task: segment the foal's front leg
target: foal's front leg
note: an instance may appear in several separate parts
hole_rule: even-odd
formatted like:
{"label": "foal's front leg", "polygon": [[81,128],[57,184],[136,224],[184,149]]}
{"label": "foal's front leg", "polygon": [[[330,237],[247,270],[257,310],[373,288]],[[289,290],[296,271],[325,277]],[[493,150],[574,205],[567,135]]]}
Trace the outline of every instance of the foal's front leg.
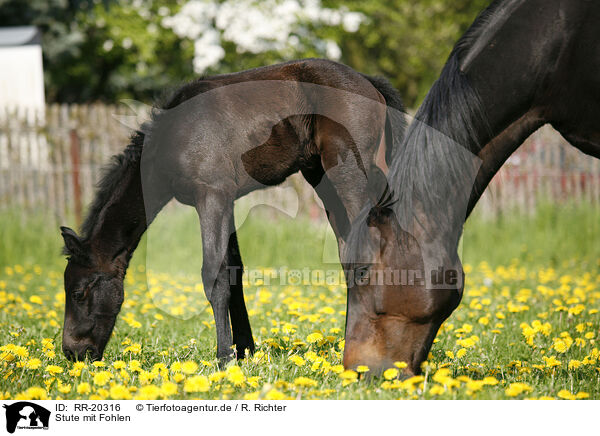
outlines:
{"label": "foal's front leg", "polygon": [[230,263],[228,249],[231,233],[230,223],[233,212],[233,199],[224,192],[209,188],[198,195],[196,202],[196,208],[200,219],[203,251],[202,279],[206,296],[212,307],[214,315],[217,335],[217,358],[224,363],[233,357],[232,342],[232,335],[229,316],[229,307],[231,295],[229,275],[230,271],[227,267]]}

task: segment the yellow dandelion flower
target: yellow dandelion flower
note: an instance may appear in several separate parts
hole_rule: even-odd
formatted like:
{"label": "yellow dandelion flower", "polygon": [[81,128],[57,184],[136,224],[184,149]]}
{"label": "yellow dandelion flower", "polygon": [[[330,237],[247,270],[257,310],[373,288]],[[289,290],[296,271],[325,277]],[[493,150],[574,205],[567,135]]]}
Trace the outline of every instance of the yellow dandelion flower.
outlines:
{"label": "yellow dandelion flower", "polygon": [[358,378],[358,374],[356,371],[350,370],[346,370],[339,374],[339,377],[345,380],[355,380]]}
{"label": "yellow dandelion flower", "polygon": [[223,379],[226,378],[227,374],[223,371],[218,371],[209,375],[209,380],[212,382],[218,382]]}
{"label": "yellow dandelion flower", "polygon": [[77,393],[81,395],[85,395],[90,393],[91,391],[91,387],[89,383],[85,382],[81,383],[77,386]]}
{"label": "yellow dandelion flower", "polygon": [[306,339],[308,343],[316,343],[322,340],[323,339],[323,335],[319,332],[315,332],[310,334],[309,334]]}
{"label": "yellow dandelion flower", "polygon": [[141,344],[137,343],[135,343],[125,348],[123,351],[124,355],[125,353],[140,354],[141,350]]}
{"label": "yellow dandelion flower", "polygon": [[343,371],[344,373],[344,366],[342,365],[335,365],[330,368],[332,372],[336,373],[337,374],[341,374]]}
{"label": "yellow dandelion flower", "polygon": [[59,374],[63,372],[63,368],[59,366],[55,365],[48,365],[47,367],[46,365],[45,371],[52,375],[54,375]]}
{"label": "yellow dandelion flower", "polygon": [[304,359],[301,356],[295,355],[291,356],[289,358],[290,362],[291,361],[296,365],[300,367],[301,366],[302,366],[306,363]]}
{"label": "yellow dandelion flower", "polygon": [[36,304],[42,305],[43,303],[42,298],[36,295],[32,295],[29,299],[30,302]]}
{"label": "yellow dandelion flower", "polygon": [[111,373],[107,371],[98,371],[94,376],[93,383],[98,386],[103,386],[113,377],[112,373]]}
{"label": "yellow dandelion flower", "polygon": [[517,396],[523,393],[523,392],[527,392],[532,390],[532,388],[526,384],[525,383],[515,382],[516,383],[511,383],[507,389],[505,391],[506,395],[512,397]]}
{"label": "yellow dandelion flower", "polygon": [[260,391],[257,391],[253,392],[244,394],[244,400],[258,400],[260,397]]}
{"label": "yellow dandelion flower", "polygon": [[227,378],[230,382],[237,386],[243,384],[246,379],[240,367],[236,365],[233,365],[226,370]]}
{"label": "yellow dandelion flower", "polygon": [[197,363],[193,361],[187,361],[182,363],[181,368],[181,372],[188,375],[194,374],[198,369],[198,367],[199,367]]}
{"label": "yellow dandelion flower", "polygon": [[248,385],[249,386],[253,388],[257,388],[261,377],[259,376],[255,376],[247,378],[246,382]]}
{"label": "yellow dandelion flower", "polygon": [[482,380],[472,380],[466,383],[466,385],[468,390],[472,392],[475,392],[481,389],[486,383]]}
{"label": "yellow dandelion flower", "polygon": [[131,395],[129,389],[126,387],[122,385],[115,385],[110,388],[109,392],[110,398],[114,399],[115,400],[126,400],[131,399]]}
{"label": "yellow dandelion flower", "polygon": [[562,365],[563,364],[554,357],[556,356],[549,356],[551,357],[543,356],[542,358],[545,362],[546,363],[546,367],[550,368],[557,367]]}
{"label": "yellow dandelion flower", "polygon": [[115,369],[120,370],[124,369],[128,366],[127,365],[124,361],[120,360],[119,360],[112,362],[112,365]]}
{"label": "yellow dandelion flower", "polygon": [[495,377],[491,376],[486,376],[482,381],[487,385],[496,385],[499,383],[497,379]]}
{"label": "yellow dandelion flower", "polygon": [[28,388],[23,394],[17,395],[16,399],[25,400],[30,399],[34,399],[43,400],[48,399],[46,390],[37,386]]}
{"label": "yellow dandelion flower", "polygon": [[443,386],[436,384],[430,388],[429,393],[431,395],[440,395],[444,393],[445,392],[445,388]]}
{"label": "yellow dandelion flower", "polygon": [[174,395],[178,392],[178,389],[177,384],[174,383],[169,381],[165,381],[161,386],[161,392],[162,396],[167,397]]}
{"label": "yellow dandelion flower", "polygon": [[270,400],[281,400],[285,399],[285,395],[279,391],[275,389],[272,389],[266,394],[265,399]]}
{"label": "yellow dandelion flower", "polygon": [[399,372],[397,368],[388,368],[390,369],[386,369],[383,373],[384,378],[387,380],[391,380],[397,378],[399,374]]}
{"label": "yellow dandelion flower", "polygon": [[567,400],[575,400],[577,397],[567,390],[566,389],[562,389],[564,390],[559,391],[557,395],[559,398]]}
{"label": "yellow dandelion flower", "polygon": [[185,378],[185,374],[184,376],[183,374],[179,372],[177,373],[176,373],[172,376],[172,380],[177,383],[178,383],[182,382]]}
{"label": "yellow dandelion flower", "polygon": [[160,395],[161,391],[159,387],[155,385],[146,385],[138,390],[138,392],[135,397],[135,399],[142,400],[153,400],[157,399]]}
{"label": "yellow dandelion flower", "polygon": [[197,375],[189,378],[185,381],[184,388],[184,392],[207,392],[210,387],[210,383],[209,379],[205,376],[201,375]]}
{"label": "yellow dandelion flower", "polygon": [[38,369],[41,365],[41,360],[37,358],[33,358],[31,359],[30,359],[26,362],[25,367],[28,369]]}
{"label": "yellow dandelion flower", "polygon": [[556,351],[560,353],[565,353],[568,349],[566,342],[560,339],[556,339],[554,343],[552,348]]}
{"label": "yellow dandelion flower", "polygon": [[305,377],[298,377],[294,379],[294,385],[301,387],[313,387],[318,385],[318,384],[315,380]]}
{"label": "yellow dandelion flower", "polygon": [[59,382],[57,389],[58,391],[63,394],[68,394],[71,390],[72,389],[72,385],[70,384],[63,384]]}

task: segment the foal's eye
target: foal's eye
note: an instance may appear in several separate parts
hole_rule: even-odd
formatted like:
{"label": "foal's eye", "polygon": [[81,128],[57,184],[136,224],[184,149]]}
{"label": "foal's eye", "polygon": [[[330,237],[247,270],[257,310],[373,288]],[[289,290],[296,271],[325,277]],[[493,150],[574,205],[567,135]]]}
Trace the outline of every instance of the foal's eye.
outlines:
{"label": "foal's eye", "polygon": [[81,289],[77,291],[74,292],[72,296],[75,301],[80,302],[84,300],[87,292],[87,288],[85,289]]}
{"label": "foal's eye", "polygon": [[96,277],[95,279],[90,282],[83,288],[78,289],[78,290],[73,293],[73,299],[78,302],[80,302],[84,300],[87,296],[93,287],[98,281],[100,277]]}

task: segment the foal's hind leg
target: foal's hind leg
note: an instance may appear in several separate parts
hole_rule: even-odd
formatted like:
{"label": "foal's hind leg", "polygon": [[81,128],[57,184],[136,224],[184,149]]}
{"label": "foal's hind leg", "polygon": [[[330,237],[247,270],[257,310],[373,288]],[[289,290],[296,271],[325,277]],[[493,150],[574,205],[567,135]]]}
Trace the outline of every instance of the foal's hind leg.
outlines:
{"label": "foal's hind leg", "polygon": [[243,266],[234,225],[234,219],[232,214],[231,219],[231,233],[229,241],[228,252],[230,275],[230,290],[231,294],[229,306],[233,335],[233,343],[236,348],[236,354],[239,359],[245,357],[245,350],[249,350],[250,354],[254,353],[255,347],[244,299],[242,278],[243,272]]}
{"label": "foal's hind leg", "polygon": [[228,266],[231,262],[228,249],[231,238],[231,219],[233,212],[233,198],[222,192],[214,189],[208,188],[198,195],[196,201],[196,208],[200,218],[203,252],[202,278],[206,295],[212,307],[214,315],[217,335],[217,357],[222,361],[227,361],[231,359],[233,354],[231,329],[229,315],[229,309],[231,294]]}

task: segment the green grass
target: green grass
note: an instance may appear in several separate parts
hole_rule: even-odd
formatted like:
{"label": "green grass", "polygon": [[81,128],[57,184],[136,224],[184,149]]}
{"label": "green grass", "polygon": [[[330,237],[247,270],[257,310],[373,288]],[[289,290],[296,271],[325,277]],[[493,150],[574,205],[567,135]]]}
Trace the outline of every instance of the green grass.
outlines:
{"label": "green grass", "polygon": [[547,203],[539,206],[536,213],[531,216],[514,213],[504,214],[493,220],[483,219],[477,208],[464,227],[462,250],[463,261],[474,264],[479,260],[485,260],[493,264],[506,264],[515,258],[528,265],[558,266],[562,263],[576,258],[583,259],[600,259],[600,209],[594,205],[568,203],[558,206]]}
{"label": "green grass", "polygon": [[[105,368],[86,367],[77,375],[60,351],[63,307],[61,239],[57,228],[42,217],[22,219],[8,212],[0,215],[3,230],[0,251],[0,340],[0,398],[60,397],[65,398],[96,398],[126,396],[184,398],[395,398],[498,398],[567,397],[581,392],[600,400],[600,366],[598,352],[600,293],[600,267],[598,211],[589,206],[543,207],[531,218],[510,214],[492,222],[474,214],[465,227],[462,256],[469,272],[463,302],[441,329],[425,370],[425,380],[413,379],[413,383],[379,378],[348,383],[336,373],[341,363],[346,298],[344,286],[292,283],[267,285],[255,280],[244,289],[258,351],[254,358],[238,363],[241,373],[228,367],[222,380],[214,363],[215,333],[212,315],[201,289],[196,286],[200,279],[200,233],[194,209],[169,209],[160,214],[133,260],[126,279],[126,301],[105,354]],[[340,267],[323,261],[324,243],[329,261],[337,248],[328,227],[300,218],[294,220],[255,211],[238,230],[242,254],[248,269],[277,267],[327,269]],[[198,368],[189,363],[192,374],[178,375],[177,362],[194,361]],[[121,360],[130,366],[124,373],[112,365]],[[63,371],[53,376],[45,368],[53,364]],[[547,357],[552,356],[561,365],[550,368]],[[132,360],[140,362],[141,370],[131,368]],[[523,332],[534,332],[529,344]],[[298,365],[293,356],[302,357],[305,363]],[[492,377],[498,384],[481,384]]]}

